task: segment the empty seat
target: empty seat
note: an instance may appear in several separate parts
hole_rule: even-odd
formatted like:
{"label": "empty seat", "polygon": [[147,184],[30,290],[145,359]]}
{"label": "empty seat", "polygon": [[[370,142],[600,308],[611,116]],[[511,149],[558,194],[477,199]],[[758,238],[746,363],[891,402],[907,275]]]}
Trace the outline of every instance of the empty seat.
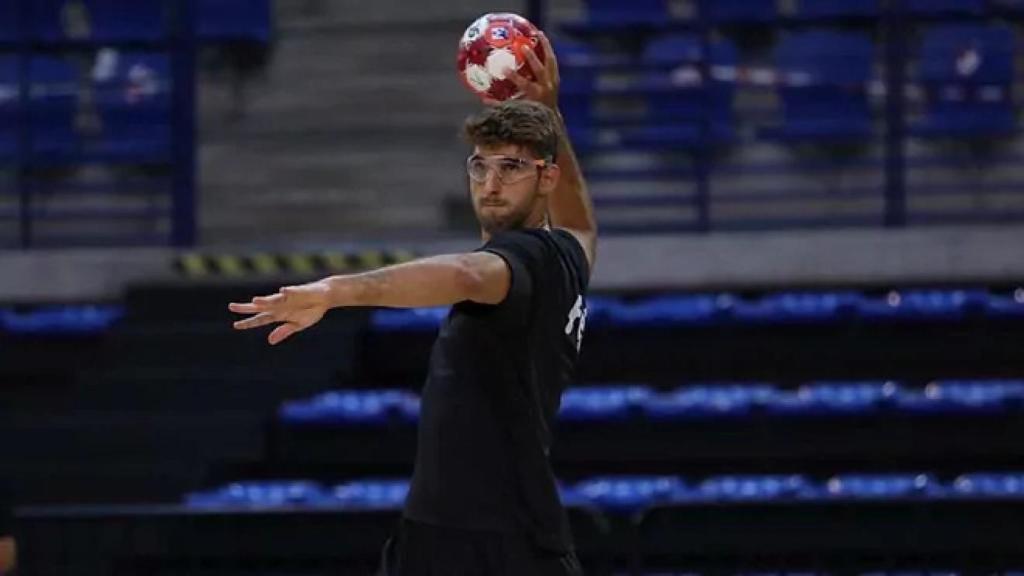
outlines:
{"label": "empty seat", "polygon": [[964,24],[934,27],[925,32],[920,51],[919,78],[926,95],[926,103],[922,120],[910,127],[911,134],[921,137],[978,137],[1010,135],[1016,131],[1016,117],[1012,95],[1014,72],[1015,38],[1012,30],[1006,27]]}
{"label": "empty seat", "polygon": [[371,479],[355,481],[333,487],[329,494],[331,504],[353,509],[366,510],[397,510],[403,507],[409,488],[409,481],[404,479]]}
{"label": "empty seat", "polygon": [[29,66],[31,94],[28,106],[31,135],[31,152],[34,160],[61,161],[75,156],[82,147],[78,127],[79,99],[81,84],[77,67],[68,59],[52,57],[32,57]]}
{"label": "empty seat", "polygon": [[261,508],[304,505],[312,504],[322,500],[325,494],[323,487],[312,481],[254,481],[252,482],[239,482],[217,489],[191,493],[185,496],[185,505],[195,508]]}
{"label": "empty seat", "polygon": [[793,411],[812,414],[841,413],[861,413],[874,410],[892,404],[900,390],[900,384],[890,381],[837,382],[829,381],[820,381],[804,384],[791,396],[769,405],[769,410],[775,412]]}
{"label": "empty seat", "polygon": [[798,16],[809,18],[828,18],[850,16],[875,16],[879,14],[879,0],[799,0],[796,12]]}
{"label": "empty seat", "polygon": [[623,420],[633,415],[651,394],[651,390],[645,386],[633,385],[610,386],[606,385],[597,387],[571,388],[563,393],[558,418],[568,421],[602,421]]}
{"label": "empty seat", "polygon": [[953,483],[952,495],[961,497],[974,498],[1006,498],[1019,499],[1024,497],[1024,474],[1018,473],[991,473],[975,473],[958,476]]}
{"label": "empty seat", "polygon": [[301,424],[312,423],[348,426],[363,425],[382,425],[399,421],[412,422],[418,419],[419,400],[413,393],[399,390],[375,390],[367,391],[344,390],[327,392],[310,399],[287,402],[279,408],[279,416],[282,421],[292,424]]}
{"label": "empty seat", "polygon": [[680,420],[746,416],[755,410],[772,403],[778,392],[771,384],[752,382],[748,383],[719,383],[687,386],[666,394],[652,395],[643,405],[644,414],[651,420]]}
{"label": "empty seat", "polygon": [[135,0],[128,2],[121,0],[33,0],[31,17],[33,36],[45,41],[78,40],[107,41],[152,41],[167,37],[168,7],[164,0]]}
{"label": "empty seat", "polygon": [[853,317],[856,313],[860,295],[854,292],[785,292],[769,295],[753,301],[737,300],[734,305],[734,316],[740,321],[753,323],[808,322],[821,322],[839,320]]}
{"label": "empty seat", "polygon": [[67,305],[63,306],[49,306],[27,311],[18,311],[11,309],[0,309],[0,329],[10,333],[29,334],[75,334],[98,333],[106,331],[123,317],[125,312],[123,307],[111,305]]}
{"label": "empty seat", "polygon": [[[621,141],[627,147],[660,149],[690,148],[732,141],[734,137],[734,123],[733,104],[735,89],[733,78],[738,60],[738,52],[733,44],[725,40],[712,43],[709,57],[705,57],[701,39],[692,34],[674,34],[656,38],[648,43],[642,55],[642,64],[652,68],[662,68],[647,73],[637,87],[646,93],[647,121],[649,126],[621,130]],[[711,79],[701,78],[696,71],[705,58],[711,70]]]}
{"label": "empty seat", "polygon": [[867,499],[871,500],[902,499],[921,497],[925,498],[943,494],[943,489],[934,477],[928,474],[871,474],[865,475],[852,474],[836,476],[829,479],[826,485],[827,495],[834,498]]}
{"label": "empty seat", "polygon": [[773,20],[778,16],[776,0],[706,0],[701,7],[707,11],[703,15],[712,22],[721,24],[767,22]]}
{"label": "empty seat", "polygon": [[198,21],[197,32],[201,39],[216,41],[235,41],[242,40],[266,43],[270,41],[272,22],[272,8],[270,0],[197,0]]}
{"label": "empty seat", "polygon": [[964,13],[977,14],[983,13],[985,9],[985,0],[905,0],[904,8],[907,12],[918,15],[934,15]]}
{"label": "empty seat", "polygon": [[780,126],[762,130],[761,136],[796,142],[811,141],[839,141],[862,140],[872,136],[872,120],[867,93],[872,71],[873,49],[871,39],[863,34],[828,31],[812,31],[786,36],[780,43],[776,52],[776,64],[779,74],[778,92],[782,110],[782,122]]}
{"label": "empty seat", "polygon": [[1024,317],[1024,288],[1018,288],[1010,295],[994,294],[990,294],[986,302],[985,306],[987,314],[994,317],[1004,317],[1015,318]]}
{"label": "empty seat", "polygon": [[907,291],[894,291],[883,297],[877,298],[864,298],[859,303],[859,311],[861,316],[868,319],[882,320],[889,319],[942,319],[953,320],[962,318],[969,314],[983,314],[989,297],[983,290],[909,290]]}
{"label": "empty seat", "polygon": [[98,125],[88,140],[88,152],[106,159],[137,161],[164,161],[170,156],[172,116],[172,83],[170,59],[165,54],[121,52],[105,49],[98,58],[92,74],[96,90],[96,106]]}
{"label": "empty seat", "polygon": [[658,503],[669,501],[676,492],[684,489],[684,483],[680,478],[669,476],[617,476],[595,478],[584,481],[575,485],[574,489],[578,495],[598,507],[613,512],[634,513]]}
{"label": "empty seat", "polygon": [[730,315],[733,299],[727,295],[686,295],[657,297],[613,306],[609,311],[611,322],[615,325],[626,327],[657,327],[706,324]]}
{"label": "empty seat", "polygon": [[670,16],[665,0],[637,0],[626,3],[619,0],[585,0],[587,24],[596,27],[610,27],[644,25],[659,26],[667,22]]}
{"label": "empty seat", "polygon": [[17,57],[0,55],[0,161],[9,160],[16,156],[19,142],[18,121],[20,107],[20,92],[18,62]]}
{"label": "empty seat", "polygon": [[811,487],[806,478],[800,475],[725,475],[710,478],[702,482],[691,496],[706,501],[770,501],[800,497],[810,494]]}

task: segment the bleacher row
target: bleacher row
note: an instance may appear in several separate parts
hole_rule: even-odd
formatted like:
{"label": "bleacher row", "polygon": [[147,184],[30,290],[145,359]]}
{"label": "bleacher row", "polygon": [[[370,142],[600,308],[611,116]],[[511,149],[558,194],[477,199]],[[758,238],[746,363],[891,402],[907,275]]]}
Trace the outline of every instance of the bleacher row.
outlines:
{"label": "bleacher row", "polygon": [[[926,289],[901,289],[879,294],[851,291],[823,292],[779,292],[751,298],[731,293],[670,295],[641,298],[595,296],[588,299],[587,327],[610,326],[644,328],[682,326],[699,326],[730,323],[744,325],[788,323],[907,320],[955,320],[973,318],[1008,319],[1024,318],[1024,287],[1011,290],[962,289],[958,290]],[[111,329],[124,315],[124,307],[116,304],[89,304],[85,305],[48,305],[24,308],[0,307],[0,333],[98,333]],[[449,311],[445,307],[414,309],[377,309],[371,316],[372,329],[379,332],[430,331],[437,329]]]}
{"label": "bleacher row", "polygon": [[[878,295],[853,291],[827,292],[779,292],[749,299],[732,293],[675,295],[633,300],[607,297],[593,297],[588,300],[587,327],[607,325],[626,327],[645,327],[723,324],[727,323],[746,324],[800,322],[814,322],[910,320],[955,320],[969,317],[1024,318],[1024,288],[1005,293],[981,289],[951,290],[928,289],[922,290],[894,290]],[[378,310],[372,317],[373,328],[380,331],[434,330],[447,315],[445,307],[408,310]]]}
{"label": "bleacher row", "polygon": [[[116,0],[0,0],[0,43],[31,41],[41,44],[77,41],[110,42],[112,43],[158,41],[170,38],[181,3],[162,0],[135,0],[131,2]],[[200,39],[212,41],[239,40],[269,41],[272,27],[272,5],[270,0],[194,0],[196,9],[195,31]],[[80,22],[78,26],[68,26],[68,20]]]}
{"label": "bleacher row", "polygon": [[[784,143],[806,141],[866,141],[880,136],[875,124],[882,114],[873,112],[872,93],[884,89],[883,79],[874,72],[882,48],[876,48],[869,33],[823,29],[792,32],[779,38],[771,68],[745,66],[734,43],[726,37],[715,38],[706,57],[702,37],[690,32],[662,33],[649,38],[638,56],[596,48],[592,43],[563,41],[557,46],[564,63],[562,103],[567,122],[582,150],[690,148],[698,145],[731,143],[741,137],[734,104],[738,86],[776,87],[780,104],[779,122],[758,125],[757,138]],[[929,138],[1013,135],[1018,130],[1013,99],[1016,45],[1015,30],[1003,24],[961,23],[928,26],[913,52],[918,58],[915,75],[910,78],[924,104],[923,114],[908,125],[909,136]],[[610,111],[600,99],[639,100],[642,110]],[[706,62],[711,82],[704,82],[699,68]],[[626,82],[613,77],[627,75]]]}
{"label": "bleacher row", "polygon": [[[710,477],[698,482],[675,476],[615,476],[591,478],[572,485],[560,487],[563,504],[572,507],[589,507],[612,513],[634,513],[659,504],[760,503],[777,501],[814,502],[841,502],[875,500],[1024,500],[1024,472],[980,472],[963,474],[945,483],[932,474],[860,474],[838,475],[820,481],[801,475],[726,475]],[[237,482],[215,489],[187,494],[184,503],[193,508],[229,508],[318,507],[355,511],[362,510],[401,509],[408,491],[408,481],[396,479],[368,479],[327,486],[311,480]]]}
{"label": "bleacher row", "polygon": [[[654,421],[761,416],[839,416],[845,414],[867,414],[885,411],[908,414],[956,414],[985,413],[1024,410],[1024,380],[940,381],[915,389],[893,382],[817,382],[805,384],[794,390],[787,390],[768,384],[754,382],[687,386],[666,392],[656,392],[645,385],[575,387],[564,392],[558,418],[564,421],[619,421],[635,418]],[[309,399],[286,402],[278,411],[279,418],[286,425],[316,424],[341,426],[380,425],[416,422],[419,415],[419,398],[412,392],[401,390],[342,390],[323,393]]]}

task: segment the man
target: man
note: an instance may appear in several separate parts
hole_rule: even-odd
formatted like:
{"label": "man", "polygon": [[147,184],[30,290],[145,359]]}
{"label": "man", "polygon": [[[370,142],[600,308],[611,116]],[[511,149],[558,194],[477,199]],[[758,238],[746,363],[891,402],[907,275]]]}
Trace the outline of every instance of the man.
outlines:
{"label": "man", "polygon": [[596,227],[585,183],[557,111],[558,69],[550,43],[543,37],[546,66],[530,51],[525,54],[538,79],[531,82],[512,72],[525,98],[492,106],[466,122],[465,133],[474,148],[467,165],[472,203],[481,228],[483,246],[474,252],[428,258],[361,274],[331,277],[229,307],[233,312],[254,315],[234,323],[239,330],[280,323],[268,336],[273,345],[318,322],[329,308],[344,306],[416,307],[453,305],[435,345],[423,394],[415,470],[400,529],[385,548],[381,574],[392,576],[429,575],[449,576],[501,574],[538,576],[576,574],[580,571],[548,458],[552,425],[562,392],[574,376],[586,316],[585,295],[595,251]]}
{"label": "man", "polygon": [[16,546],[13,534],[12,501],[9,489],[0,478],[0,576],[12,573],[16,565]]}

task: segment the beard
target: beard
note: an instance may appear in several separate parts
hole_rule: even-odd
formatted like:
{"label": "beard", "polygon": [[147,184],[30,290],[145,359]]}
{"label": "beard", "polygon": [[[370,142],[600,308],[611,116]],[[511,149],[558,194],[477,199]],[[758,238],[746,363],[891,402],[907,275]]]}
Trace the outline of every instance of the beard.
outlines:
{"label": "beard", "polygon": [[527,202],[517,206],[506,203],[498,206],[496,212],[494,207],[474,202],[474,209],[478,221],[482,229],[490,235],[505,231],[524,228],[529,220],[536,200],[539,187],[537,187]]}

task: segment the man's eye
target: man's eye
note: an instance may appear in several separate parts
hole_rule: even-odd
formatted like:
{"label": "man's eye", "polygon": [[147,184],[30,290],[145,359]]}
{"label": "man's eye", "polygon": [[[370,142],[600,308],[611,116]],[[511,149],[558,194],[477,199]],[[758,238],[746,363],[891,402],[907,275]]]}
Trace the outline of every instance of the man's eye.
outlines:
{"label": "man's eye", "polygon": [[513,162],[505,162],[501,164],[501,169],[505,172],[514,172],[518,171],[521,167],[519,163]]}

